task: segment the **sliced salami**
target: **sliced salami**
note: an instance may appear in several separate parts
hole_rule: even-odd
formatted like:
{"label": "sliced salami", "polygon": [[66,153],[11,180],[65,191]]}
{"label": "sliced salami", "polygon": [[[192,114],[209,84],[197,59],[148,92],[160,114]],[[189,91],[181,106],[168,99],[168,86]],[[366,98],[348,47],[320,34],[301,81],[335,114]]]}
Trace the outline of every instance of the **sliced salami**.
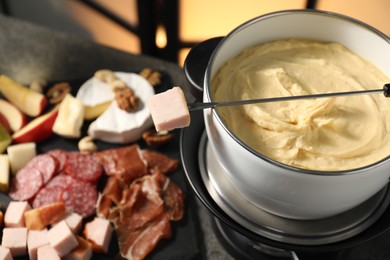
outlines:
{"label": "sliced salami", "polygon": [[64,189],[71,183],[75,181],[75,179],[74,178],[70,176],[65,174],[66,173],[62,173],[56,176],[46,184],[46,187],[51,188]]}
{"label": "sliced salami", "polygon": [[53,203],[62,201],[61,199],[61,195],[64,190],[73,182],[77,181],[77,180],[70,176],[63,173],[61,173],[48,182],[45,187],[40,190],[35,197],[32,204],[33,208],[36,208]]}
{"label": "sliced salami", "polygon": [[91,155],[83,154],[74,152],[68,154],[68,158],[64,168],[64,171],[71,176],[77,179],[88,182],[96,183],[101,176],[103,172],[103,166]]}
{"label": "sliced salami", "polygon": [[25,167],[25,168],[38,169],[42,174],[44,184],[46,184],[56,173],[57,175],[58,167],[59,163],[58,162],[55,158],[48,154],[43,154],[35,156],[32,160],[29,161]]}
{"label": "sliced salami", "polygon": [[43,180],[42,173],[37,169],[24,167],[19,171],[13,179],[10,189],[9,195],[12,199],[20,201],[26,201],[32,199],[38,192],[43,185]]}
{"label": "sliced salami", "polygon": [[81,181],[75,181],[68,185],[68,187],[63,191],[61,195],[61,199],[64,203],[67,208],[72,211],[79,214],[84,217],[92,216],[96,211],[96,205],[98,197],[98,193],[96,187],[90,183]]}
{"label": "sliced salami", "polygon": [[59,149],[55,149],[48,152],[46,153],[52,156],[57,160],[59,164],[58,169],[59,172],[63,171],[65,165],[68,157],[68,152],[67,152],[64,150]]}
{"label": "sliced salami", "polygon": [[61,195],[63,191],[64,190],[54,187],[44,187],[37,193],[32,203],[32,207],[34,208],[38,208],[47,205],[61,201]]}

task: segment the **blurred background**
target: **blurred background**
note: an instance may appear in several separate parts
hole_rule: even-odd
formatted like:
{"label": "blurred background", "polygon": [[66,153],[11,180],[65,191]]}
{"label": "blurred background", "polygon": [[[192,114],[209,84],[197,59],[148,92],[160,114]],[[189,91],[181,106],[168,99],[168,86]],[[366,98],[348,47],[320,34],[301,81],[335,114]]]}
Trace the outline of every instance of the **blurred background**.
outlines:
{"label": "blurred background", "polygon": [[387,12],[390,8],[390,0],[356,0],[352,1],[332,0],[216,0],[209,1],[205,0],[33,0],[0,0],[0,14],[18,18],[88,38],[101,44],[135,54],[145,54],[174,62],[181,66],[190,48],[200,41],[218,36],[223,36],[243,22],[260,15],[278,10],[310,8],[335,12],[347,15],[365,22],[390,36],[390,19]]}

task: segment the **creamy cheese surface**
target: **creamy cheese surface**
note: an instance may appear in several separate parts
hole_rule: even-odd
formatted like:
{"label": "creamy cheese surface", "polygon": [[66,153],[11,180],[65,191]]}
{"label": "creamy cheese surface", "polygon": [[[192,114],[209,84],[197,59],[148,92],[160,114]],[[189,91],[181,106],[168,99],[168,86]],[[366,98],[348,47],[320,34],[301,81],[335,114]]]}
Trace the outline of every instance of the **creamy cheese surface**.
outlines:
{"label": "creamy cheese surface", "polygon": [[[349,96],[268,103],[262,104],[217,108],[225,122],[235,135],[261,154],[286,164],[307,169],[328,171],[353,169],[374,163],[390,155],[390,101],[381,94]],[[382,88],[384,84],[390,82],[389,78],[371,63],[336,43],[324,43],[306,40],[288,39],[256,45],[245,50],[239,55],[229,60],[216,74],[212,80],[212,100],[223,101],[298,95]]]}

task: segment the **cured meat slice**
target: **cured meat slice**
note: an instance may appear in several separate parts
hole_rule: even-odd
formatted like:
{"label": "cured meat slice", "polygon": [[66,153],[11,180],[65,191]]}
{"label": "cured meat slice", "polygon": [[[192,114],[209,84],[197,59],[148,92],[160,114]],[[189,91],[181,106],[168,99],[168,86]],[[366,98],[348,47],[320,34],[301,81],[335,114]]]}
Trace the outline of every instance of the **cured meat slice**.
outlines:
{"label": "cured meat slice", "polygon": [[58,170],[59,172],[63,171],[65,165],[67,160],[68,154],[69,153],[64,150],[58,149],[56,149],[48,152],[46,153],[52,156],[57,160],[59,164],[58,166]]}
{"label": "cured meat slice", "polygon": [[43,206],[58,202],[62,201],[61,200],[60,196],[62,192],[62,190],[52,187],[53,188],[43,187],[36,195],[32,203],[32,207],[35,208],[39,208]]}
{"label": "cured meat slice", "polygon": [[103,195],[106,195],[106,197],[110,198],[113,202],[117,204],[121,200],[122,192],[123,187],[125,187],[125,184],[121,182],[121,180],[112,176],[108,178],[105,186],[103,191]]}
{"label": "cured meat slice", "polygon": [[163,192],[162,197],[165,204],[165,207],[166,213],[169,217],[170,220],[177,221],[183,218],[184,212],[184,195],[181,189],[176,184],[169,180],[168,179],[169,182]]}
{"label": "cured meat slice", "polygon": [[64,189],[71,183],[75,181],[75,178],[72,177],[64,173],[60,173],[60,174],[56,176],[51,180],[47,183],[45,187],[49,188]]}
{"label": "cured meat slice", "polygon": [[20,201],[27,201],[33,198],[38,192],[43,185],[43,178],[41,173],[38,169],[28,168],[24,167],[19,171],[13,179],[10,189],[9,195],[12,199]]}
{"label": "cured meat slice", "polygon": [[43,183],[46,184],[57,172],[59,163],[58,162],[55,158],[48,154],[42,154],[36,156],[31,160],[29,161],[25,167],[25,168],[38,169],[42,174],[43,179]]}
{"label": "cured meat slice", "polygon": [[98,160],[102,164],[107,175],[112,175],[116,176],[122,180],[127,184],[130,184],[134,180],[147,174],[148,174],[148,170],[145,164],[140,155],[140,150],[138,145],[134,144],[134,145],[113,149],[97,152],[95,155]]}
{"label": "cured meat slice", "polygon": [[149,223],[142,229],[135,230],[131,233],[128,233],[125,228],[123,229],[117,229],[116,234],[117,234],[118,242],[121,252],[122,257],[129,259],[139,260],[143,259],[155,248],[159,241],[163,238],[170,238],[172,234],[171,231],[171,225],[166,215],[162,215],[161,217]]}
{"label": "cured meat slice", "polygon": [[73,212],[77,213],[83,217],[88,217],[94,214],[96,210],[96,204],[98,197],[98,193],[96,187],[90,183],[77,180],[68,185],[68,187],[63,191],[61,195],[61,199],[64,203],[67,208]]}
{"label": "cured meat slice", "polygon": [[99,179],[103,173],[103,167],[92,155],[84,154],[74,152],[68,154],[68,158],[65,165],[64,170],[67,174],[77,179],[88,182],[96,183]]}
{"label": "cured meat slice", "polygon": [[158,173],[166,174],[174,171],[178,168],[179,162],[179,161],[159,152],[151,150],[146,150],[146,149],[142,151],[142,155],[145,160],[146,160],[148,168],[150,172],[155,173],[160,172]]}
{"label": "cured meat slice", "polygon": [[41,189],[36,195],[34,199],[32,204],[33,208],[38,208],[42,206],[51,204],[57,202],[61,202],[61,195],[63,191],[67,188],[69,184],[75,181],[76,180],[72,177],[64,174],[59,174],[46,184],[46,186]]}
{"label": "cured meat slice", "polygon": [[122,199],[118,205],[111,210],[109,218],[114,224],[118,240],[121,255],[129,259],[144,259],[147,254],[153,249],[162,238],[167,238],[171,236],[171,220],[178,220],[182,218],[183,214],[183,195],[179,187],[170,182],[169,178],[159,172],[152,175],[148,175],[138,179],[131,184],[129,188],[125,189],[123,193]]}

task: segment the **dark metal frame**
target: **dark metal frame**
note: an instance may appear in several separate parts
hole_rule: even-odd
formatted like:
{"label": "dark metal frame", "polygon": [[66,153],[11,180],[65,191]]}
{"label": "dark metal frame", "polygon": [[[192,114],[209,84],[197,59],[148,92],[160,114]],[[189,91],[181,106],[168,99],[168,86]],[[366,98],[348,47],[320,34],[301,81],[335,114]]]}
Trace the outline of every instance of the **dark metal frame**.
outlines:
{"label": "dark metal frame", "polygon": [[[137,0],[138,24],[135,25],[128,22],[105,7],[92,0],[79,0],[79,2],[83,3],[120,26],[139,37],[141,50],[143,54],[154,56],[163,59],[175,62],[178,62],[179,51],[183,48],[190,48],[198,42],[185,41],[181,41],[179,35],[179,17],[180,19],[179,8],[180,0]],[[158,26],[162,26],[165,28],[167,35],[167,45],[162,49],[156,45],[156,31]],[[8,4],[8,0],[0,0],[0,5],[4,14],[11,15]],[[315,9],[317,4],[317,0],[306,0],[306,9]]]}
{"label": "dark metal frame", "polygon": [[[186,41],[180,40],[179,33],[179,16],[180,18],[179,9],[180,0],[137,0],[138,18],[139,21],[138,26],[132,25],[128,23],[92,0],[81,0],[81,1],[123,27],[136,34],[140,38],[141,46],[141,52],[145,54],[168,60],[175,62],[178,62],[178,54],[181,48],[192,48],[198,42]],[[165,27],[167,35],[167,46],[163,49],[159,49],[156,45],[156,32],[158,24]],[[315,9],[317,4],[317,0],[306,0],[306,9]]]}

